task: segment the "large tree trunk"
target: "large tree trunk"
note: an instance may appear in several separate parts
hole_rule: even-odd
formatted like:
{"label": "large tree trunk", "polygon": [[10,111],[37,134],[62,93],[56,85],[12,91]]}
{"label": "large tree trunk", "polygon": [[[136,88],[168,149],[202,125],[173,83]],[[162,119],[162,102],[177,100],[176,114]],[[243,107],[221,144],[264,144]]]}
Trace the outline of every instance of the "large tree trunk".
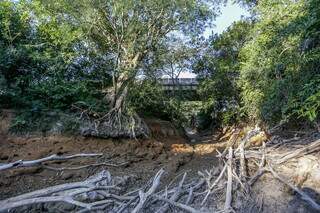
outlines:
{"label": "large tree trunk", "polygon": [[[113,91],[111,101],[112,99],[110,106],[111,106],[111,110],[113,109],[117,109],[117,110],[121,109],[123,112],[122,108],[126,108],[124,104],[128,93],[128,88],[130,85],[135,79],[137,71],[138,63],[140,59],[141,55],[141,53],[137,53],[134,57],[130,59],[130,56],[129,58],[125,60],[127,63],[123,62],[119,62],[117,69],[119,71],[113,74]],[[116,74],[120,74],[121,75],[117,76],[116,75]]]}
{"label": "large tree trunk", "polygon": [[128,85],[126,85],[122,91],[121,94],[119,94],[117,99],[116,99],[114,104],[114,108],[118,110],[123,110],[121,109],[126,106],[123,105],[125,105],[125,101],[127,97],[128,93]]}
{"label": "large tree trunk", "polygon": [[124,137],[129,137],[133,138],[142,136],[146,136],[150,133],[146,125],[140,117],[136,113],[127,111],[126,101],[130,87],[134,81],[136,76],[137,70],[137,65],[139,54],[137,54],[128,64],[117,68],[122,70],[119,76],[113,75],[113,87],[111,93],[109,93],[110,97],[110,109],[108,113],[99,119],[90,122],[86,124],[90,127],[85,129],[83,135],[91,136],[104,137],[106,138],[111,137],[115,138]]}

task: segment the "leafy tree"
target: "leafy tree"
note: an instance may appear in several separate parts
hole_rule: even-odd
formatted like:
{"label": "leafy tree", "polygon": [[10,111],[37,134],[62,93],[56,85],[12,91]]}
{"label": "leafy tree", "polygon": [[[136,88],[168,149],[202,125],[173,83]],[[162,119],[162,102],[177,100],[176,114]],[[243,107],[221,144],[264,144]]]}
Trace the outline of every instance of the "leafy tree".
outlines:
{"label": "leafy tree", "polygon": [[[86,42],[79,24],[71,21],[67,22],[60,17],[54,15],[42,4],[38,1],[22,1],[4,1],[0,2],[0,29],[0,80],[1,84],[0,103],[3,107],[30,108],[39,109],[70,109],[72,104],[78,101],[85,101],[90,102],[97,101],[102,98],[102,94],[97,95],[97,89],[103,84],[108,84],[110,78],[100,71],[107,65],[105,57],[98,55],[90,43]],[[92,81],[98,81],[98,85],[93,86]]]}
{"label": "leafy tree", "polygon": [[147,78],[152,78],[156,80],[164,77],[170,79],[173,85],[175,85],[175,90],[167,91],[171,96],[182,100],[186,98],[190,98],[191,93],[189,92],[182,91],[182,85],[179,84],[179,78],[182,72],[191,72],[192,64],[195,57],[200,48],[195,42],[191,41],[185,42],[183,39],[176,36],[171,36],[158,46],[153,53],[152,59],[147,62],[144,68],[146,70],[145,74]]}
{"label": "leafy tree", "polygon": [[[10,101],[15,101],[18,95],[25,90],[30,80],[30,76],[35,62],[31,54],[31,48],[27,45],[33,42],[30,18],[27,12],[23,10],[23,4],[16,4],[11,1],[1,1],[0,4],[0,77],[2,80],[3,87],[0,94],[2,102],[10,103]],[[20,92],[17,94],[14,92],[16,91]]]}
{"label": "leafy tree", "polygon": [[319,38],[319,13],[318,0],[280,1],[272,1],[260,0],[256,8],[259,18],[252,31],[250,40],[241,51],[241,60],[242,60],[240,85],[241,85],[244,108],[251,119],[267,121],[268,123],[272,123],[291,118],[296,114],[303,117],[305,116],[312,120],[317,118],[319,110],[319,99],[317,87],[317,82],[319,82],[319,43],[315,41]]}
{"label": "leafy tree", "polygon": [[171,121],[180,126],[183,121],[184,123],[184,117],[181,109],[179,100],[176,98],[168,96],[162,88],[156,81],[145,79],[134,84],[129,95],[128,100],[131,109],[138,113],[144,117],[148,117],[159,118],[165,120]]}
{"label": "leafy tree", "polygon": [[126,115],[127,108],[126,103],[127,95],[141,69],[143,60],[147,57],[170,32],[178,31],[195,35],[199,32],[204,29],[209,20],[214,17],[214,10],[210,9],[215,2],[210,5],[206,2],[197,0],[171,1],[164,0],[160,1],[149,0],[145,1],[128,0],[80,1],[61,0],[53,3],[52,1],[43,1],[47,7],[52,8],[59,17],[66,17],[67,20],[73,20],[81,24],[91,42],[93,42],[102,55],[106,55],[112,62],[113,66],[111,74],[113,83],[113,87],[109,90],[110,104],[110,112],[105,118],[112,121],[112,126],[115,128],[127,127],[132,124],[121,124],[123,120],[127,120]]}
{"label": "leafy tree", "polygon": [[234,123],[239,116],[239,104],[240,106],[239,95],[240,91],[237,85],[240,69],[239,52],[247,40],[249,30],[252,25],[251,20],[242,20],[232,24],[227,30],[220,35],[215,35],[210,38],[209,46],[205,52],[194,65],[194,72],[198,73],[200,84],[198,89],[199,97],[202,97],[203,105],[202,114],[206,117],[215,120],[216,125]]}

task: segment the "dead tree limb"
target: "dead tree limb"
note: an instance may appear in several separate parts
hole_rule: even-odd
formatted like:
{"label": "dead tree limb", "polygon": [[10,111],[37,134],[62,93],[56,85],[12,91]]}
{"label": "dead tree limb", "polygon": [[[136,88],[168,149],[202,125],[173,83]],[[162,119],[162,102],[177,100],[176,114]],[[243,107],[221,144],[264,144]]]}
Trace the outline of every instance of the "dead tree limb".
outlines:
{"label": "dead tree limb", "polygon": [[128,162],[126,162],[119,164],[115,164],[104,162],[102,163],[98,163],[90,164],[82,166],[72,167],[53,167],[45,165],[43,165],[43,168],[56,171],[74,170],[78,170],[91,167],[107,166],[110,167],[119,167],[124,166],[128,164]]}
{"label": "dead tree limb", "polygon": [[203,184],[204,186],[205,181],[203,179],[199,179],[201,180],[194,186],[189,189],[189,191],[187,199],[185,203],[187,205],[191,203],[194,197],[194,193],[192,193],[202,187]]}
{"label": "dead tree limb", "polygon": [[[179,183],[179,184],[174,193],[170,198],[171,201],[175,202],[179,198],[179,194],[180,195],[182,190],[183,184],[185,180],[187,173],[184,173],[184,174],[180,182]],[[169,204],[168,203],[157,211],[157,213],[163,213],[167,212],[168,208],[169,208]]]}
{"label": "dead tree limb", "polygon": [[227,168],[227,164],[225,164],[225,165],[217,178],[211,185],[209,182],[209,186],[208,191],[201,204],[201,205],[205,205],[204,204],[214,188],[220,181],[222,178]]}
{"label": "dead tree limb", "polygon": [[245,180],[247,177],[247,171],[245,155],[245,150],[244,150],[246,142],[248,141],[246,139],[242,141],[239,146],[240,156],[240,177],[241,181],[245,181]]}
{"label": "dead tree limb", "polygon": [[316,141],[307,146],[297,150],[293,152],[286,153],[285,155],[280,157],[275,163],[277,164],[281,164],[291,159],[296,158],[302,156],[306,154],[311,154],[309,153],[315,152],[320,150],[320,140],[316,140]]}
{"label": "dead tree limb", "polygon": [[156,175],[153,180],[152,185],[150,188],[147,192],[143,192],[141,189],[139,192],[139,200],[140,198],[138,205],[133,209],[132,213],[136,213],[140,212],[143,208],[145,204],[145,203],[150,197],[157,189],[160,183],[160,179],[164,172],[164,171],[162,168]]}
{"label": "dead tree limb", "polygon": [[256,173],[252,176],[248,182],[248,185],[251,186],[258,180],[258,178],[262,176],[265,171],[266,171],[264,167],[266,163],[266,159],[265,152],[266,145],[267,144],[263,143],[262,150],[262,157],[260,162],[259,167]]}
{"label": "dead tree limb", "polygon": [[232,147],[229,147],[229,152],[228,157],[227,168],[228,180],[227,182],[226,197],[224,209],[227,212],[231,210],[232,208],[231,204],[232,200],[232,165],[233,155],[233,151]]}
{"label": "dead tree limb", "polygon": [[56,154],[43,158],[35,160],[28,161],[20,160],[11,163],[0,165],[0,171],[1,171],[13,168],[29,167],[41,165],[42,163],[50,161],[55,161],[59,160],[59,161],[63,160],[67,160],[82,157],[93,157],[100,156],[104,155],[102,153],[96,154],[97,153],[91,154],[86,154],[82,153],[80,154],[76,154],[68,156],[60,156]]}
{"label": "dead tree limb", "polygon": [[[52,202],[64,202],[68,203],[73,204],[80,207],[89,208],[89,205],[76,200],[72,197],[98,188],[94,188],[100,183],[109,184],[111,183],[111,176],[108,171],[104,170],[96,175],[91,177],[86,180],[82,182],[69,183],[51,187],[24,194],[19,196],[0,201],[0,212],[6,212],[13,208],[21,207],[21,206],[41,203]],[[65,195],[60,195],[58,194],[67,191],[71,191],[73,192]],[[104,190],[107,188],[103,188]]]}

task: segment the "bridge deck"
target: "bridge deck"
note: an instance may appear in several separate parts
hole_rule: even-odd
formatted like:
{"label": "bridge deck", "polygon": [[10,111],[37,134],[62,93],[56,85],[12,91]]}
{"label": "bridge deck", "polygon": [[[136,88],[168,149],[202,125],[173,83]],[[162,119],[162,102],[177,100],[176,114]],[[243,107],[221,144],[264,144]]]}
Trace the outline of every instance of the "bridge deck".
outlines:
{"label": "bridge deck", "polygon": [[196,79],[197,78],[179,78],[175,79],[169,78],[161,78],[163,79],[159,79],[160,84],[163,86],[164,90],[196,90],[199,83],[198,82]]}

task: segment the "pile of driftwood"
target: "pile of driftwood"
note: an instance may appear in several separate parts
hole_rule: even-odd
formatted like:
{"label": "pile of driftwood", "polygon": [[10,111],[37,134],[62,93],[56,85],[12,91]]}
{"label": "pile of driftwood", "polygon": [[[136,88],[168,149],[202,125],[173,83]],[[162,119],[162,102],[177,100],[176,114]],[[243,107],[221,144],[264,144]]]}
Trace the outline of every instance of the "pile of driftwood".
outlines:
{"label": "pile of driftwood", "polygon": [[[110,173],[105,170],[81,182],[68,183],[39,190],[0,201],[0,212],[16,212],[49,210],[53,212],[135,212],[208,212],[241,212],[242,206],[250,204],[256,213],[263,209],[263,203],[250,195],[253,186],[264,173],[270,173],[277,179],[285,184],[301,196],[301,198],[316,210],[320,211],[320,205],[307,194],[281,176],[276,171],[280,165],[286,162],[312,152],[320,151],[320,140],[290,151],[279,153],[274,151],[280,144],[271,145],[265,144],[258,148],[249,148],[246,144],[252,136],[259,132],[251,131],[240,143],[236,148],[234,144],[218,155],[222,166],[205,171],[199,171],[197,177],[188,177],[187,173],[180,174],[167,185],[162,182],[165,172],[162,168],[144,186],[136,186],[130,176],[120,177],[112,177]],[[0,172],[12,168],[43,165],[43,162],[54,160],[65,160],[76,157],[91,157],[101,154],[80,154],[71,156],[53,156],[33,161],[20,161],[0,166]],[[57,170],[70,169],[82,169],[78,168],[53,168]],[[86,165],[85,167],[99,165]],[[113,164],[109,166],[118,166]]]}

